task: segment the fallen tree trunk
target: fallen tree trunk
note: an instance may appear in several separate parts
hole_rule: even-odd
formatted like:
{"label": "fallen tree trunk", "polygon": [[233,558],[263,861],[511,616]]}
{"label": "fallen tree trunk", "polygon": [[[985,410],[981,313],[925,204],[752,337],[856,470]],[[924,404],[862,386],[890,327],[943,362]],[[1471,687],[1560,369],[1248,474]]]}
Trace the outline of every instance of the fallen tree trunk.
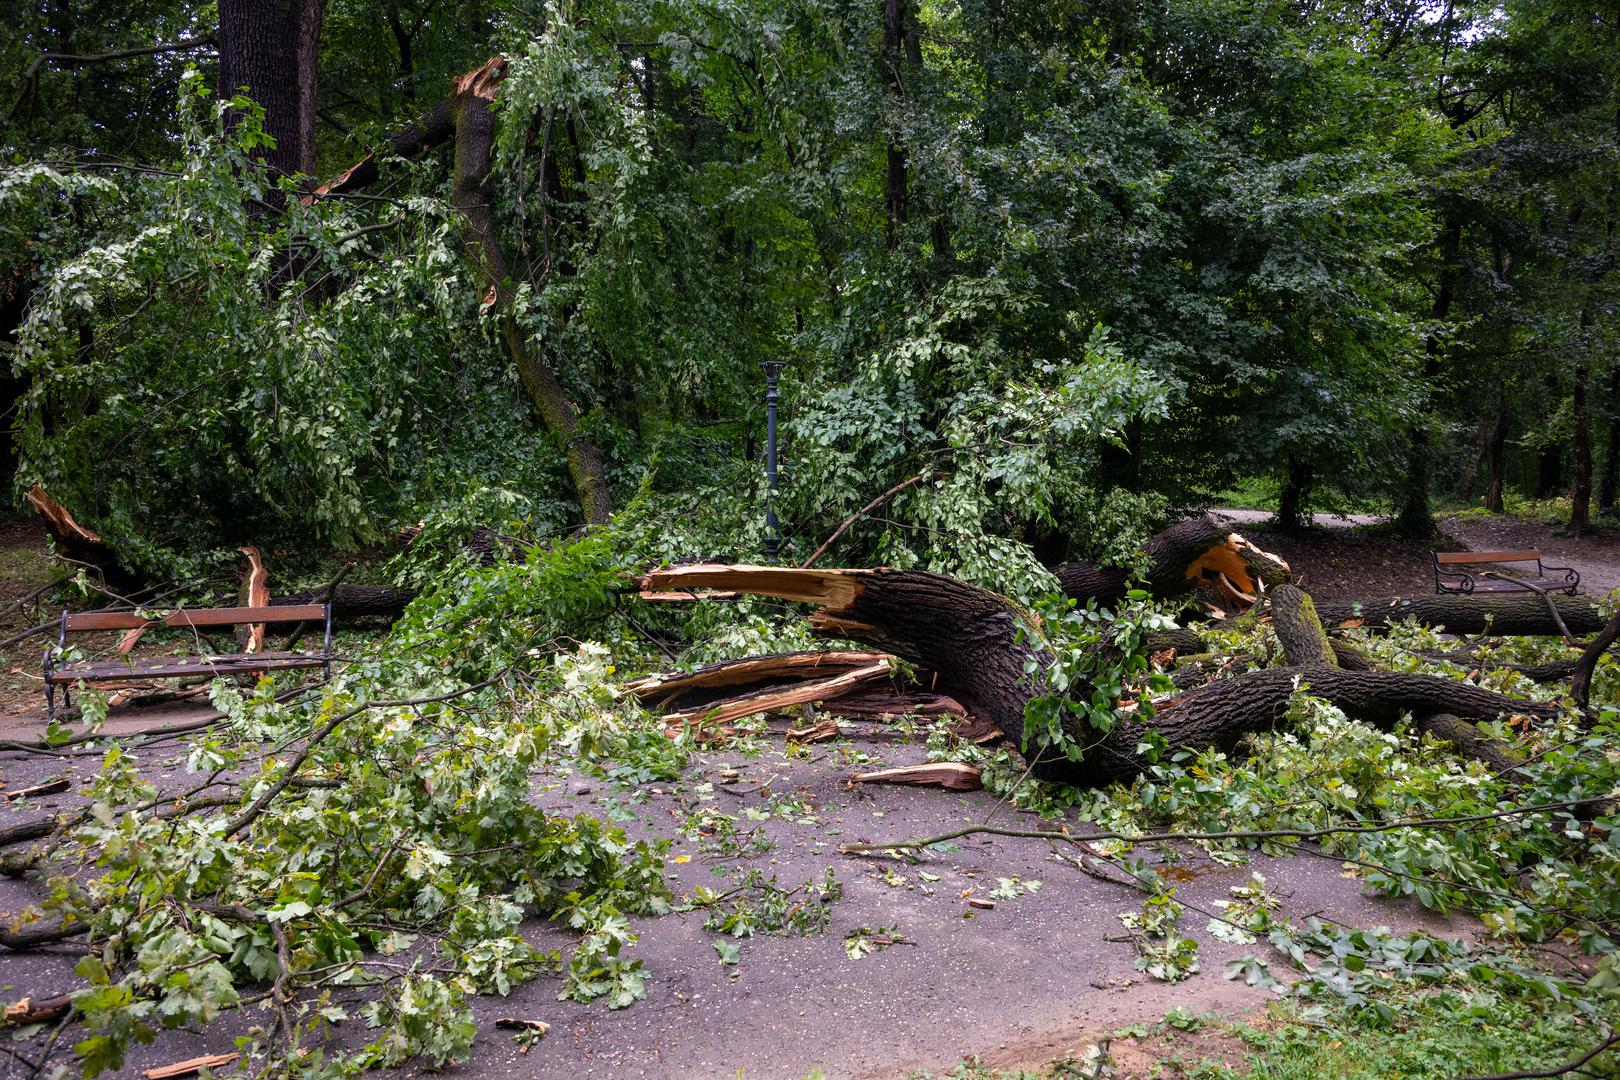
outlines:
{"label": "fallen tree trunk", "polygon": [[1442,627],[1454,634],[1488,633],[1503,635],[1553,636],[1561,634],[1548,608],[1551,601],[1572,634],[1600,633],[1604,624],[1602,613],[1591,599],[1583,596],[1541,596],[1529,592],[1466,596],[1454,594],[1419,595],[1363,601],[1321,603],[1316,608],[1327,629],[1362,627],[1377,631],[1408,617],[1425,626]]}
{"label": "fallen tree trunk", "polygon": [[[1140,582],[1156,598],[1173,598],[1191,593],[1201,582],[1223,583],[1249,604],[1263,587],[1288,581],[1293,573],[1287,561],[1260,549],[1223,524],[1206,515],[1177,522],[1145,541],[1141,549],[1151,567]],[[1094,599],[1105,606],[1124,599],[1136,576],[1120,567],[1101,567],[1086,563],[1069,563],[1053,570],[1065,594],[1080,600]]]}
{"label": "fallen tree trunk", "polygon": [[[334,622],[341,622],[377,618],[391,620],[398,618],[419,593],[414,590],[378,585],[339,585],[331,594]],[[271,606],[322,604],[328,601],[328,589],[318,589],[273,598]]]}
{"label": "fallen tree trunk", "polygon": [[[1319,663],[1246,673],[1200,687],[1161,704],[1149,724],[1135,715],[1121,715],[1107,733],[1069,728],[1066,736],[1084,750],[1082,759],[1072,762],[1059,747],[1026,740],[1025,709],[1032,700],[1047,693],[1042,674],[1054,661],[1036,627],[1004,597],[946,576],[912,570],[811,570],[706,563],[651,572],[641,582],[652,592],[715,589],[770,596],[817,605],[810,622],[820,632],[869,644],[938,671],[943,688],[972,712],[991,721],[1022,747],[1036,777],[1090,787],[1138,776],[1156,761],[1140,750],[1150,729],[1168,741],[1171,750],[1234,749],[1247,734],[1270,729],[1282,721],[1300,683],[1360,720],[1388,726],[1406,712],[1422,717],[1446,712],[1466,720],[1491,720],[1503,714],[1555,715],[1555,707],[1510,698],[1457,680],[1413,674],[1345,670]],[[1082,685],[1067,691],[1075,699],[1088,701],[1092,688]]]}

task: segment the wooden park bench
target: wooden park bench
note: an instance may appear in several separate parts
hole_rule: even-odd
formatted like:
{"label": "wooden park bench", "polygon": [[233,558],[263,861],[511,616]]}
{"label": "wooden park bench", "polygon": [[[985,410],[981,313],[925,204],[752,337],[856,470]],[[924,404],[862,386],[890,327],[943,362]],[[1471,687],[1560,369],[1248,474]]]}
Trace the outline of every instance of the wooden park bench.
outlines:
{"label": "wooden park bench", "polygon": [[[100,685],[132,684],[161,679],[211,678],[270,671],[320,668],[330,676],[332,626],[331,603],[321,604],[183,609],[161,618],[150,618],[128,609],[62,613],[58,646],[45,652],[44,675],[48,717],[54,719],[56,687],[62,687],[64,706],[71,705],[68,687],[80,683]],[[120,655],[117,659],[61,663],[58,659],[70,633],[125,631],[126,650],[136,633],[159,627],[197,629],[251,624],[316,622],[324,624],[323,644],[319,653],[262,651],[135,658]],[[262,641],[262,631],[253,640]]]}
{"label": "wooden park bench", "polygon": [[[1573,568],[1545,565],[1539,548],[1514,551],[1476,552],[1433,552],[1436,592],[1470,594],[1477,592],[1526,591],[1547,593],[1562,592],[1575,596],[1581,577]],[[1516,565],[1525,564],[1521,573],[1480,570],[1479,567]],[[1534,564],[1535,574],[1529,573],[1529,564]],[[1451,569],[1465,566],[1473,569]]]}

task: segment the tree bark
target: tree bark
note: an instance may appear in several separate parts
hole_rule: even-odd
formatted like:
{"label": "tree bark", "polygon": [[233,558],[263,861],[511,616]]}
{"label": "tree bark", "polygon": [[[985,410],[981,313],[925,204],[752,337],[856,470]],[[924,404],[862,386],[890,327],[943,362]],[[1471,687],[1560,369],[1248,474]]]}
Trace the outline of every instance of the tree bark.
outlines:
{"label": "tree bark", "polygon": [[[1409,431],[1408,466],[1403,504],[1396,521],[1397,530],[1409,536],[1428,536],[1435,531],[1429,497],[1432,484],[1432,454],[1429,425],[1429,388],[1426,384],[1424,391],[1423,413]],[[1454,298],[1459,266],[1462,228],[1460,219],[1452,215],[1442,234],[1440,249],[1441,262],[1432,314],[1436,324],[1444,324],[1449,317]],[[1425,382],[1432,383],[1441,373],[1442,342],[1437,330],[1425,342]]]}
{"label": "tree bark", "polygon": [[1573,485],[1570,530],[1572,536],[1579,538],[1589,531],[1593,470],[1592,451],[1587,397],[1589,370],[1590,307],[1583,306],[1581,317],[1582,339],[1576,364],[1572,394],[1572,416],[1573,420],[1572,449],[1575,476]]}
{"label": "tree bark", "polygon": [[1314,471],[1309,463],[1290,455],[1286,479],[1281,491],[1277,519],[1279,527],[1288,532],[1297,532],[1304,528],[1308,520],[1306,508]]}
{"label": "tree bark", "polygon": [[1295,586],[1284,584],[1274,588],[1270,595],[1273,627],[1289,666],[1317,666],[1340,667],[1331,642],[1317,614],[1311,597]]}
{"label": "tree bark", "polygon": [[[1442,627],[1455,634],[1489,633],[1503,635],[1553,636],[1561,634],[1550,615],[1547,599],[1530,592],[1466,596],[1449,594],[1418,595],[1349,602],[1325,602],[1317,606],[1323,622],[1329,629],[1359,626],[1378,631],[1401,619],[1412,618],[1424,626]],[[1572,634],[1598,633],[1604,625],[1601,613],[1588,597],[1556,595],[1549,597]]]}
{"label": "tree bark", "polygon": [[[567,465],[584,520],[591,524],[605,522],[613,510],[601,451],[581,429],[578,414],[551,365],[533,348],[514,314],[516,285],[494,223],[492,166],[495,119],[493,107],[506,66],[505,57],[494,57],[478,69],[455,80],[451,97],[388,141],[395,152],[414,157],[454,138],[452,204],[461,216],[463,249],[487,287],[486,302],[492,309],[503,342],[516,367],[527,396],[548,431],[564,445]],[[351,191],[370,183],[379,175],[375,155],[368,155],[334,180],[315,191],[314,197]]]}
{"label": "tree bark", "polygon": [[[1141,548],[1151,568],[1141,582],[1156,598],[1174,598],[1189,593],[1206,574],[1220,574],[1243,592],[1252,596],[1263,586],[1287,580],[1292,572],[1286,561],[1255,546],[1224,525],[1205,515],[1175,523],[1147,540]],[[1103,606],[1123,600],[1135,575],[1120,567],[1101,567],[1088,563],[1069,563],[1053,570],[1065,594],[1080,600],[1094,599]]]}
{"label": "tree bark", "polygon": [[1599,494],[1599,515],[1613,515],[1616,509],[1620,486],[1620,362],[1611,367],[1608,397],[1608,436],[1605,450],[1603,470]]}
{"label": "tree bark", "polygon": [[[1357,719],[1388,726],[1410,711],[1414,715],[1453,714],[1467,720],[1493,719],[1508,712],[1550,717],[1555,707],[1510,698],[1460,681],[1414,674],[1344,670],[1324,665],[1278,668],[1242,674],[1189,691],[1160,706],[1149,723],[1136,715],[1120,715],[1108,733],[1069,729],[1068,736],[1085,750],[1077,762],[1049,744],[1026,740],[1025,707],[1044,692],[1041,675],[1054,661],[1038,632],[1001,596],[942,575],[902,570],[809,570],[708,564],[655,571],[642,578],[643,589],[660,592],[714,588],[816,604],[810,623],[819,632],[872,645],[939,672],[942,686],[972,713],[987,718],[1022,747],[1034,775],[1047,780],[1094,787],[1140,775],[1158,759],[1143,750],[1151,731],[1169,742],[1171,750],[1233,749],[1250,733],[1270,729],[1283,720],[1300,681]],[[1092,688],[1080,685],[1067,692],[1078,700],[1089,700]]]}
{"label": "tree bark", "polygon": [[1499,407],[1495,424],[1488,447],[1488,462],[1489,478],[1485,504],[1487,510],[1492,513],[1504,513],[1505,451],[1509,428],[1509,418],[1505,401]]}
{"label": "tree bark", "polygon": [[[391,621],[401,616],[408,605],[418,595],[416,591],[381,585],[340,585],[332,592],[333,622],[348,622],[367,619],[382,619]],[[319,589],[272,598],[271,606],[323,604],[327,601],[327,590]]]}
{"label": "tree bark", "polygon": [[1458,496],[1465,501],[1471,500],[1477,477],[1479,463],[1486,450],[1491,428],[1491,422],[1483,417],[1477,424],[1474,439],[1471,445],[1471,451],[1458,485]]}
{"label": "tree bark", "polygon": [[317,116],[317,66],[319,38],[326,0],[219,0],[220,95],[225,99],[242,90],[265,110],[264,128],[276,144],[259,152],[262,161],[272,172],[284,175],[313,174],[315,167],[315,131]]}
{"label": "tree bark", "polygon": [[[891,251],[898,246],[901,228],[907,219],[909,197],[906,153],[896,138],[897,118],[891,118],[886,125],[890,136],[886,151],[885,201],[886,205],[885,246]],[[880,62],[885,70],[890,108],[898,113],[904,106],[904,89],[901,72],[904,63],[902,43],[905,35],[906,0],[883,0],[883,28]]]}

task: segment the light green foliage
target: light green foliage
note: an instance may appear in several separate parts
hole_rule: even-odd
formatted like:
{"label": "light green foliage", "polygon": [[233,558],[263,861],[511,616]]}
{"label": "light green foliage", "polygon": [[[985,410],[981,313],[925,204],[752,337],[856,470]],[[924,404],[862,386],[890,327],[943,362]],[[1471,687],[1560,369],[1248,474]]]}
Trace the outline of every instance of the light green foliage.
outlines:
{"label": "light green foliage", "polygon": [[808,881],[798,889],[785,889],[779,886],[775,875],[766,876],[759,867],[750,867],[739,884],[723,893],[700,887],[693,896],[694,906],[713,910],[703,928],[737,938],[753,936],[757,933],[808,936],[825,932],[830,921],[832,905],[842,899],[843,887],[829,867],[820,881]]}
{"label": "light green foliage", "polygon": [[[1026,663],[1026,672],[1045,693],[1031,698],[1025,709],[1023,751],[1035,745],[1061,751],[1072,761],[1082,760],[1086,743],[1111,729],[1126,694],[1137,693],[1136,710],[1144,718],[1153,715],[1148,693],[1165,685],[1162,677],[1151,675],[1143,644],[1146,634],[1174,626],[1174,620],[1153,607],[1146,592],[1134,589],[1116,614],[1099,608],[1094,599],[1082,607],[1075,599],[1052,593],[1037,601],[1032,612],[1039,620],[1039,629],[1021,628],[1019,640],[1033,639],[1046,647],[1053,661],[1044,667],[1033,654]],[[1074,692],[1083,687],[1092,688],[1088,699]]]}
{"label": "light green foliage", "polygon": [[[641,994],[643,976],[626,915],[667,912],[673,899],[661,873],[664,842],[633,841],[592,818],[549,815],[529,801],[537,771],[559,761],[604,770],[620,757],[640,776],[673,776],[682,754],[619,689],[606,648],[586,642],[569,650],[543,651],[566,619],[581,629],[611,614],[607,590],[620,574],[612,542],[598,538],[531,554],[527,561],[462,574],[442,597],[418,603],[372,655],[352,663],[322,693],[282,703],[270,678],[248,693],[217,684],[212,696],[227,722],[193,741],[188,760],[198,795],[208,793],[228,771],[247,774],[239,804],[165,820],[138,755],[110,749],[92,785],[90,817],[54,855],[65,868],[86,859],[92,872],[55,878],[38,915],[88,925],[95,951],[79,969],[88,986],[74,997],[88,1034],[80,1048],[87,1075],[118,1068],[126,1048],[163,1028],[201,1022],[238,1003],[246,983],[271,982],[285,995],[280,1018],[253,1052],[287,1054],[332,1018],[323,988],[378,984],[383,990],[364,1015],[387,1034],[351,1057],[350,1063],[395,1065],[418,1057],[435,1067],[466,1058],[474,1030],[464,995],[509,992],[515,984],[561,969],[564,995],[623,1008]],[[519,924],[530,913],[558,918],[582,936],[566,963],[526,942]],[[379,698],[420,703],[356,708]],[[307,748],[289,777],[296,744]]]}
{"label": "light green foliage", "polygon": [[1141,911],[1121,913],[1119,917],[1137,950],[1136,968],[1156,980],[1168,982],[1180,981],[1198,972],[1199,968],[1197,942],[1179,932],[1178,926],[1185,909],[1174,898],[1175,888],[1159,886],[1144,900]]}
{"label": "light green foliage", "polygon": [[847,932],[844,939],[845,952],[851,960],[857,960],[881,952],[891,946],[905,941],[897,925],[876,926],[862,924]]}

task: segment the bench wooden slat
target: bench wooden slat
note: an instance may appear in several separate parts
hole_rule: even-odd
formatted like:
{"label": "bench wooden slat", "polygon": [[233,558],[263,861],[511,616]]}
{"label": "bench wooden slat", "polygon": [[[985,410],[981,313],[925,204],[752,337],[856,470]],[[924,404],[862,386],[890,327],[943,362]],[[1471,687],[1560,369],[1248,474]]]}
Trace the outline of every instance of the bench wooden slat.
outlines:
{"label": "bench wooden slat", "polygon": [[1542,552],[1536,549],[1515,551],[1475,552],[1477,551],[1435,553],[1435,561],[1442,565],[1454,565],[1507,562],[1533,562],[1541,560]]}
{"label": "bench wooden slat", "polygon": [[113,612],[91,611],[85,612],[69,613],[66,618],[66,630],[70,632],[108,630],[127,630],[147,627],[152,621],[130,612]]}
{"label": "bench wooden slat", "polygon": [[174,627],[204,627],[237,625],[253,623],[320,622],[326,618],[324,604],[184,609],[174,612],[162,619],[146,619],[133,612],[99,611],[68,613],[66,624],[67,632],[137,629],[155,625]]}
{"label": "bench wooden slat", "polygon": [[110,661],[75,664],[51,672],[47,681],[57,685],[70,685],[79,681],[107,683],[140,681],[151,678],[202,677],[251,671],[304,669],[322,667],[327,662],[319,655],[296,653],[257,653],[194,657],[159,657],[136,660],[132,662]]}
{"label": "bench wooden slat", "polygon": [[318,604],[252,607],[230,607],[182,610],[175,612],[163,620],[164,624],[173,627],[191,627],[237,625],[249,623],[320,621],[325,619],[325,607]]}

